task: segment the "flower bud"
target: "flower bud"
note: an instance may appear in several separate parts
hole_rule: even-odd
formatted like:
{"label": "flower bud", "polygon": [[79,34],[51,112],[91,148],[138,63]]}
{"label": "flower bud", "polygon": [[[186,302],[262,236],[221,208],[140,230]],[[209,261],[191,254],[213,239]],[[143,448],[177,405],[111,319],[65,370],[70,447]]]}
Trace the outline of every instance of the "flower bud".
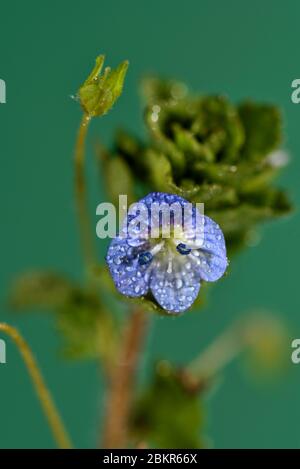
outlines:
{"label": "flower bud", "polygon": [[101,116],[107,113],[112,107],[119,97],[122,91],[124,81],[128,66],[128,61],[124,61],[115,69],[111,69],[110,67],[106,67],[102,76],[101,73],[105,58],[103,54],[97,57],[95,66],[88,78],[79,89],[79,100],[84,111],[89,117]]}

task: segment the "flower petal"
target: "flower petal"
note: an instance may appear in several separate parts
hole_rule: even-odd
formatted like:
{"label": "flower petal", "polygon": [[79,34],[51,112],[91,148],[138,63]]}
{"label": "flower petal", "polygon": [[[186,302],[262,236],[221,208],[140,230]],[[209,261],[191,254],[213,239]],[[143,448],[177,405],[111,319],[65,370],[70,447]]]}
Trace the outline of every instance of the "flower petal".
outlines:
{"label": "flower petal", "polygon": [[138,261],[138,255],[146,250],[146,246],[133,247],[129,245],[126,239],[117,237],[110,244],[106,258],[106,260],[116,287],[122,294],[132,297],[138,297],[146,294],[149,288],[149,274],[151,270],[151,264],[141,265]]}
{"label": "flower petal", "polygon": [[200,275],[194,270],[191,262],[180,262],[180,268],[176,269],[173,269],[171,273],[169,272],[165,263],[157,262],[151,273],[150,287],[153,295],[158,303],[166,310],[175,313],[180,313],[188,309],[193,303],[197,297],[200,287]]}
{"label": "flower petal", "polygon": [[150,227],[150,220],[149,211],[147,205],[141,201],[133,204],[129,207],[127,216],[123,221],[119,236],[124,239],[127,239],[129,245],[133,247],[141,246],[149,239]]}
{"label": "flower petal", "polygon": [[224,273],[227,267],[228,263],[226,255],[226,249],[224,237],[221,229],[213,220],[206,216],[204,216],[205,220],[204,225],[204,237],[202,246],[198,249],[194,249],[189,256],[197,266],[197,270],[203,280],[212,282],[218,280]]}
{"label": "flower petal", "polygon": [[178,195],[174,194],[159,192],[154,192],[150,193],[141,199],[140,202],[145,203],[148,208],[151,209],[151,205],[154,203],[165,203],[171,205],[174,203],[178,202],[180,203],[182,207],[189,203],[187,200]]}

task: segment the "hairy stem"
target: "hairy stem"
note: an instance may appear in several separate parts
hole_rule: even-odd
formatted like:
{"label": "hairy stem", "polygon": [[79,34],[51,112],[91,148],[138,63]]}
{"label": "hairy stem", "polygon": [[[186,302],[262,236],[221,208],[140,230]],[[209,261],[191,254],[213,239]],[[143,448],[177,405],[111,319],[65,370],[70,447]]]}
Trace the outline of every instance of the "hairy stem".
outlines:
{"label": "hairy stem", "polygon": [[[75,148],[74,163],[75,179],[74,177],[75,185],[76,204],[78,219],[78,223],[83,254],[83,259],[85,268],[88,275],[88,287],[97,295],[99,287],[96,282],[92,270],[98,263],[94,239],[94,235],[91,220],[89,215],[87,195],[87,187],[85,175],[85,145],[89,124],[91,121],[91,117],[84,113],[79,128]],[[101,349],[100,357],[106,375],[109,376],[111,367],[111,358],[106,350]],[[106,321],[102,320],[102,325],[98,340],[102,341],[104,331],[109,335],[111,328],[115,326],[112,322],[112,317],[108,314]]]}
{"label": "hairy stem", "polygon": [[4,323],[0,323],[0,331],[2,331],[12,338],[18,348],[27,368],[28,372],[30,376],[44,412],[57,444],[61,448],[72,448],[72,444],[52,397],[48,389],[47,388],[43,377],[31,350],[27,343],[18,331],[14,327]]}
{"label": "hairy stem", "polygon": [[85,144],[88,128],[91,118],[85,113],[82,118],[77,137],[74,160],[75,170],[75,183],[76,205],[79,221],[79,227],[84,259],[88,269],[95,263],[96,255],[93,233],[91,227],[90,219],[88,211],[87,193],[86,189],[85,174],[85,170],[84,166],[85,162]]}
{"label": "hairy stem", "polygon": [[106,414],[104,429],[103,447],[108,449],[117,448],[126,448],[129,438],[128,432],[129,428],[129,421],[134,390],[136,374],[140,356],[141,347],[144,340],[147,316],[142,309],[135,309],[132,313],[130,318],[124,329],[123,337],[109,387],[108,392]]}

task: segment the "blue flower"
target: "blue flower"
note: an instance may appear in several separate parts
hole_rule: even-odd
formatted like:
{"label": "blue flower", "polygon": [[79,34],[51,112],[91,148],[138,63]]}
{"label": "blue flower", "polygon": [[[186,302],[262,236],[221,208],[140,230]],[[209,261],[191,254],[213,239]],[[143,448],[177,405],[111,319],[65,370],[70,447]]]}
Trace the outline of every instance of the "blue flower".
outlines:
{"label": "blue flower", "polygon": [[155,192],[149,194],[131,207],[121,227],[119,235],[111,241],[107,254],[106,260],[116,287],[123,294],[130,297],[140,297],[151,293],[159,305],[169,313],[181,313],[188,309],[197,298],[202,280],[212,282],[218,280],[225,272],[227,265],[226,248],[223,234],[219,226],[210,218],[201,214],[197,207],[180,196],[163,193]]}

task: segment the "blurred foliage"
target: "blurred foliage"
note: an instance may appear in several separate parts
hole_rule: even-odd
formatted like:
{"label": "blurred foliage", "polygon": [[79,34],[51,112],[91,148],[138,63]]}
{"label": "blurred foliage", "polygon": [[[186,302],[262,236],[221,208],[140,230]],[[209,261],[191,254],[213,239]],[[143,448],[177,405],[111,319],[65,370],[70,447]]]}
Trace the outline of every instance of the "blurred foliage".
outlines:
{"label": "blurred foliage", "polygon": [[[163,81],[156,79],[149,79],[144,82],[143,91],[146,99],[145,120],[148,131],[148,139],[143,142],[123,130],[117,134],[111,156],[111,161],[116,156],[128,164],[134,180],[143,185],[143,193],[158,191],[176,193],[193,202],[201,202],[205,204],[205,213],[218,222],[224,232],[229,252],[246,244],[249,233],[257,223],[286,214],[292,209],[286,193],[273,186],[273,181],[279,172],[279,167],[270,156],[282,143],[282,125],[280,113],[274,105],[246,102],[235,107],[227,98],[220,96],[193,96],[188,94],[186,85],[170,81]],[[123,173],[115,171],[115,185],[122,187]]]}
{"label": "blurred foliage", "polygon": [[256,377],[264,380],[275,377],[287,369],[290,362],[290,335],[288,329],[282,319],[266,312],[253,314],[252,319],[247,321],[243,333],[243,340],[248,346],[246,352],[245,358],[247,366]]}
{"label": "blurred foliage", "polygon": [[183,377],[182,373],[168,362],[162,361],[157,364],[152,381],[141,394],[137,399],[132,418],[132,437],[138,441],[145,441],[153,448],[200,448],[204,445],[200,436],[204,421],[202,401],[198,399],[203,388],[197,384],[195,385]]}
{"label": "blurred foliage", "polygon": [[264,312],[256,312],[246,316],[230,326],[228,330],[215,339],[212,344],[187,366],[180,368],[166,361],[160,361],[155,368],[150,380],[137,396],[132,415],[132,436],[133,440],[146,442],[150,447],[159,448],[201,448],[206,446],[204,410],[206,396],[218,381],[218,377],[232,360],[242,355],[249,371],[249,364],[252,378],[259,378],[259,383],[278,377],[286,370],[290,360],[289,334],[284,322],[272,314]]}
{"label": "blurred foliage", "polygon": [[93,358],[102,356],[109,360],[114,356],[118,333],[113,317],[108,311],[98,294],[86,290],[60,275],[52,272],[42,272],[36,271],[21,275],[13,284],[10,295],[10,304],[15,311],[34,310],[45,311],[54,311],[57,328],[64,336],[63,354],[71,358]]}
{"label": "blurred foliage", "polygon": [[61,275],[53,272],[43,272],[31,271],[33,272],[28,272],[18,277],[12,287],[10,297],[10,305],[16,310],[20,310],[36,308],[44,309],[57,308],[68,302],[74,288],[72,284],[68,279]]}

